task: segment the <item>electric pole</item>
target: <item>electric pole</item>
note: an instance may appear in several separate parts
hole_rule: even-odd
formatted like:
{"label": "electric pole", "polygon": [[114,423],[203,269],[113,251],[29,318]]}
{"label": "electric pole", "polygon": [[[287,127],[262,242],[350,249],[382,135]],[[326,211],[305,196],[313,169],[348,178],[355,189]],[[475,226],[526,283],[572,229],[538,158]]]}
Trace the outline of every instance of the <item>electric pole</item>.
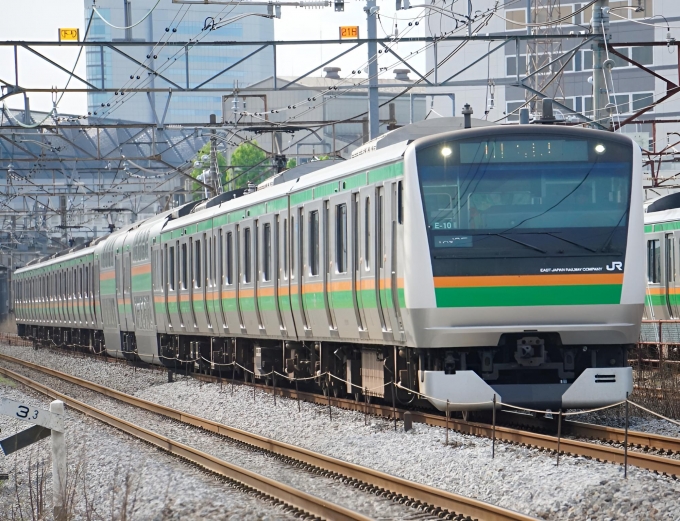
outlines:
{"label": "electric pole", "polygon": [[[210,156],[209,179],[206,183],[212,187],[213,191],[213,195],[218,195],[220,192],[221,185],[219,177],[219,172],[217,156],[217,145],[216,132],[215,128],[211,128],[210,147]],[[216,125],[216,114],[210,114],[210,125]]]}
{"label": "electric pole", "polygon": [[606,58],[606,49],[609,26],[609,0],[599,0],[593,5],[592,20],[593,33],[598,36],[593,45],[593,108],[595,121],[601,125],[606,126],[606,120],[608,116],[606,109],[608,103],[605,71],[603,65]]}
{"label": "electric pole", "polygon": [[378,10],[376,4],[376,0],[368,0],[364,9],[367,15],[367,36],[369,40],[368,45],[368,64],[369,86],[368,90],[369,114],[369,139],[374,139],[378,137],[379,133],[379,102],[378,79],[377,44],[375,41],[377,37],[377,24],[376,17]]}

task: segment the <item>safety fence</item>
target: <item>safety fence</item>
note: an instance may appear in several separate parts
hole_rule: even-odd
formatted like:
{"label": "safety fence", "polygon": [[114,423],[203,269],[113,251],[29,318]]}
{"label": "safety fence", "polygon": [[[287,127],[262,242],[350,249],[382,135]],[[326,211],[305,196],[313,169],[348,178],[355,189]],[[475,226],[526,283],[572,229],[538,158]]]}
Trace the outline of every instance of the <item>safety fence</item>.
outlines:
{"label": "safety fence", "polygon": [[633,368],[635,387],[632,397],[639,403],[646,407],[659,411],[665,416],[673,418],[680,418],[680,320],[643,320],[639,342],[636,347],[628,351],[628,363]]}

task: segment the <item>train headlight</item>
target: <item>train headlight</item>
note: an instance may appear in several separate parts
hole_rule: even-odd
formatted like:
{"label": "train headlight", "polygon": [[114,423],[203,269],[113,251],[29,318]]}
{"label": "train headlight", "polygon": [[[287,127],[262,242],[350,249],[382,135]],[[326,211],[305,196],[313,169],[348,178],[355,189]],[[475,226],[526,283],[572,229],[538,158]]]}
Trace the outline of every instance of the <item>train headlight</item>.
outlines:
{"label": "train headlight", "polygon": [[594,149],[596,153],[601,154],[605,152],[605,148],[604,145],[600,144],[597,144]]}
{"label": "train headlight", "polygon": [[447,147],[445,147],[441,149],[441,154],[445,157],[451,156],[452,152],[451,148]]}

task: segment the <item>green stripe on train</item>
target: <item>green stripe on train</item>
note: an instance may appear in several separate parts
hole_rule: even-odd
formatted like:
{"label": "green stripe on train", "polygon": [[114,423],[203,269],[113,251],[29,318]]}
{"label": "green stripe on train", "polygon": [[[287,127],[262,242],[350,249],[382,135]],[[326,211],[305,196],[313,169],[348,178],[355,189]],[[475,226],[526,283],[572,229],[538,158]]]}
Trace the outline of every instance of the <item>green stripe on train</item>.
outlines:
{"label": "green stripe on train", "polygon": [[480,307],[513,306],[577,305],[620,304],[622,284],[600,285],[539,286],[477,287],[441,288],[435,288],[435,292],[437,307]]}
{"label": "green stripe on train", "polygon": [[680,230],[680,221],[676,221],[674,222],[670,222],[651,224],[644,226],[644,232],[647,233],[666,231]]}

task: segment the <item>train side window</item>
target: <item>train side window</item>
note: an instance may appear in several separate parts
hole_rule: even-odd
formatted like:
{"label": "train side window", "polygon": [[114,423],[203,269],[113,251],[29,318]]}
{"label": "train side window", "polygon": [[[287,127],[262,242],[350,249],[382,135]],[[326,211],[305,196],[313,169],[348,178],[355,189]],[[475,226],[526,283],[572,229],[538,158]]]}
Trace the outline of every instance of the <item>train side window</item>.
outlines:
{"label": "train side window", "polygon": [[676,278],[675,257],[676,259],[675,250],[675,242],[673,234],[667,234],[665,238],[666,238],[666,266],[667,282],[675,282]]}
{"label": "train side window", "polygon": [[216,254],[215,247],[216,240],[214,236],[208,240],[209,253],[208,251],[209,267],[209,275],[211,286],[215,285],[216,274],[215,263],[215,258]]}
{"label": "train side window", "polygon": [[245,228],[244,231],[244,282],[247,283],[251,282],[252,271],[251,264],[252,255],[251,254],[251,232],[250,228]]}
{"label": "train side window", "polygon": [[384,204],[382,190],[381,188],[379,193],[378,200],[376,230],[377,241],[376,242],[376,257],[378,269],[383,267],[383,214]]}
{"label": "train side window", "polygon": [[291,215],[290,220],[290,249],[291,253],[290,258],[290,274],[291,280],[295,275],[295,258],[296,254],[295,243],[296,234],[295,223],[295,217]]}
{"label": "train side window", "polygon": [[220,228],[219,233],[217,256],[217,265],[219,266],[217,275],[219,281],[219,285],[223,285],[224,265],[223,266],[224,258],[224,243],[223,230]]}
{"label": "train side window", "polygon": [[202,284],[202,251],[201,249],[202,241],[198,240],[195,243],[195,249],[194,264],[195,272],[194,270],[195,288],[201,288]]}
{"label": "train side window", "polygon": [[284,218],[283,223],[283,274],[284,278],[287,278],[288,266],[288,220]]}
{"label": "train side window", "polygon": [[271,226],[269,223],[265,223],[263,229],[263,281],[270,281],[271,279]]}
{"label": "train side window", "polygon": [[648,240],[647,244],[648,266],[648,282],[653,283],[660,283],[660,278],[661,267],[660,264],[660,240]]}
{"label": "train side window", "polygon": [[371,232],[370,203],[370,198],[366,197],[365,202],[365,237],[364,254],[366,269],[370,269],[370,258]]}
{"label": "train side window", "polygon": [[189,261],[187,253],[187,246],[185,242],[182,246],[182,280],[180,280],[181,286],[182,284],[182,289],[187,289],[187,275],[189,274],[187,270],[187,265]]}
{"label": "train side window", "polygon": [[338,273],[347,273],[347,204],[336,205],[336,267]]}
{"label": "train side window", "polygon": [[227,233],[226,250],[226,261],[227,265],[226,272],[226,284],[231,285],[233,280],[233,236],[232,232]]}
{"label": "train side window", "polygon": [[170,247],[169,251],[168,260],[168,266],[169,286],[170,290],[175,290],[175,278],[176,274],[175,263],[175,247]]}
{"label": "train side window", "polygon": [[399,181],[397,188],[397,203],[398,223],[403,225],[403,181]]}
{"label": "train side window", "polygon": [[310,274],[314,276],[319,275],[319,215],[318,211],[312,211],[309,215],[309,245],[308,260],[310,268]]}

